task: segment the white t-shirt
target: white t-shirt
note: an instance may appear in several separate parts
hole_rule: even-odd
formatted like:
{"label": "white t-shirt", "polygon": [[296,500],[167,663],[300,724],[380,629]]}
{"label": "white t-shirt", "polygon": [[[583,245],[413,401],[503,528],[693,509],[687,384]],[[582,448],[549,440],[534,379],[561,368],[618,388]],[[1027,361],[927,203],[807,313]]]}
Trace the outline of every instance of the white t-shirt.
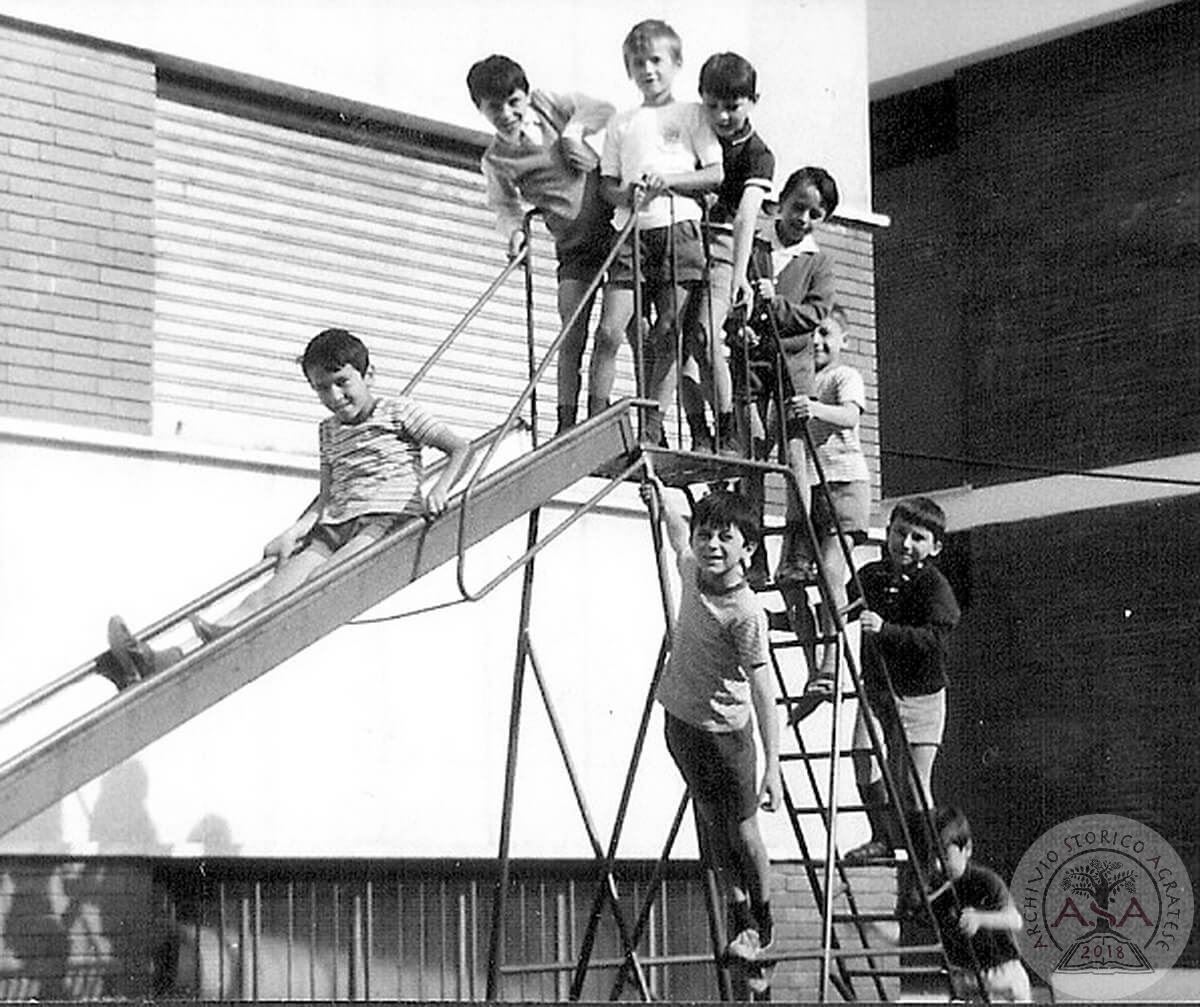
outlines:
{"label": "white t-shirt", "polygon": [[[721,147],[699,103],[676,102],[661,106],[640,106],[616,114],[608,125],[600,165],[601,175],[619,179],[624,185],[636,182],[647,172],[664,175],[694,171],[724,161]],[[676,222],[701,219],[700,206],[694,199],[665,194],[652,200],[639,216],[639,226],[643,228],[667,227]],[[629,219],[630,209],[618,206],[614,216],[614,227],[619,231]]]}
{"label": "white t-shirt", "polygon": [[[808,421],[808,430],[826,479],[831,482],[870,481],[869,470],[860,442],[858,421],[851,427],[839,427],[811,417]],[[860,417],[866,408],[865,386],[861,375],[854,367],[838,363],[817,371],[813,398],[827,405],[853,404],[858,407]],[[809,474],[815,482],[815,470]]]}

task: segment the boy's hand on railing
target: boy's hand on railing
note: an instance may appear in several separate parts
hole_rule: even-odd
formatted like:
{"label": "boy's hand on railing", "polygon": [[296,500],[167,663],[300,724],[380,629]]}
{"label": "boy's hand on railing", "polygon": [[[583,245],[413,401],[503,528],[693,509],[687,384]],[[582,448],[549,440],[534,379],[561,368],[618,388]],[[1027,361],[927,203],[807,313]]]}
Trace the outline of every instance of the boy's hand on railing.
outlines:
{"label": "boy's hand on railing", "polygon": [[436,485],[425,494],[424,503],[426,517],[437,517],[445,511],[447,505],[448,495],[447,491]]}
{"label": "boy's hand on railing", "polygon": [[662,498],[664,487],[660,480],[655,475],[647,475],[645,479],[639,486],[639,493],[644,503],[656,514]]}
{"label": "boy's hand on railing", "polygon": [[748,308],[752,305],[754,297],[754,288],[749,278],[744,275],[733,279],[730,290],[730,304],[735,307],[744,306]]}
{"label": "boy's hand on railing", "polygon": [[881,629],[884,621],[878,613],[868,610],[864,610],[860,616],[860,623],[861,627],[864,632],[878,633]]}
{"label": "boy's hand on railing", "polygon": [[647,194],[652,197],[661,194],[667,190],[668,186],[663,176],[656,172],[644,172],[641,177],[641,184]]}
{"label": "boy's hand on railing", "polygon": [[295,528],[289,528],[268,542],[264,547],[263,556],[268,559],[273,558],[277,565],[287,559],[295,553],[300,541],[300,537]]}
{"label": "boy's hand on railing", "polygon": [[788,418],[794,420],[806,420],[812,416],[811,407],[811,400],[808,396],[798,395],[788,399],[786,408]]}
{"label": "boy's hand on railing", "polygon": [[753,282],[754,289],[758,296],[767,301],[773,300],[775,296],[775,289],[773,280],[769,278],[761,278]]}
{"label": "boy's hand on railing", "polygon": [[508,257],[512,259],[516,258],[523,250],[525,246],[525,233],[523,229],[516,229],[510,235],[508,241]]}

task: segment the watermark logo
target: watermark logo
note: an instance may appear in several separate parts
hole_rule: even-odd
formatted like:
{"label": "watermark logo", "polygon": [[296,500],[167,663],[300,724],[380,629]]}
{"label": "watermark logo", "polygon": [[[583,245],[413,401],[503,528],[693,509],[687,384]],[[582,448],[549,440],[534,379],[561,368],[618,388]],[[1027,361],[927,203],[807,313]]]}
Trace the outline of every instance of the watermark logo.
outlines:
{"label": "watermark logo", "polygon": [[1024,920],[1017,944],[1026,962],[1060,994],[1089,999],[1120,1000],[1153,984],[1174,964],[1188,941],[1193,919],[1193,892],[1186,869],[1173,848],[1152,829],[1133,820],[1115,815],[1094,815],[1071,819],[1045,832],[1025,853],[1013,878],[1012,894]]}

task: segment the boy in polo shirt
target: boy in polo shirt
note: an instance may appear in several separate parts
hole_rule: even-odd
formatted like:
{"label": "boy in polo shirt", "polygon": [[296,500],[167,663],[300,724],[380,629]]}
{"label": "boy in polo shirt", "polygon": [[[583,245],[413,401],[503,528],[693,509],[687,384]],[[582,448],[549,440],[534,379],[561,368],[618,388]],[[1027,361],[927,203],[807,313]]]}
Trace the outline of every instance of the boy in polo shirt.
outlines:
{"label": "boy in polo shirt", "polygon": [[[745,569],[761,538],[757,512],[741,495],[718,489],[696,502],[689,523],[667,502],[661,482],[653,478],[641,488],[643,497],[652,508],[659,504],[668,542],[676,553],[681,582],[681,596],[668,663],[657,686],[656,697],[665,710],[666,744],[689,788],[702,834],[701,851],[725,892],[732,924],[727,956],[751,963],[770,950],[773,926],[769,897],[770,861],[756,820],[759,806],[774,812],[782,801],[778,724],[770,678],[766,616],[745,581]],[[761,781],[756,779],[755,723],[767,763]]]}

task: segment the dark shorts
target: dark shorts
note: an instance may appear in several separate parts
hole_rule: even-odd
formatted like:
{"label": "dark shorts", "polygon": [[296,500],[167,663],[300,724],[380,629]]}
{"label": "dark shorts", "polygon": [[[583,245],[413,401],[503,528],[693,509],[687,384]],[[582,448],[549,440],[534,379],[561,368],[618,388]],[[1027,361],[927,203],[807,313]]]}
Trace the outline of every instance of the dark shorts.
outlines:
{"label": "dark shorts", "polygon": [[307,544],[327,551],[331,556],[353,539],[361,535],[365,535],[377,540],[383,537],[397,525],[409,519],[408,515],[386,514],[368,514],[348,521],[336,524],[315,524],[309,533]]}
{"label": "dark shorts", "polygon": [[756,752],[751,724],[738,731],[714,732],[703,730],[686,723],[668,712],[665,716],[665,736],[668,749],[686,782],[694,800],[713,809],[728,821],[742,821],[755,815],[758,809],[758,791],[756,775]]}
{"label": "dark shorts", "polygon": [[[641,269],[645,283],[655,287],[670,286],[673,277],[677,284],[693,284],[704,279],[705,256],[699,221],[683,221],[671,227],[650,228],[640,232],[641,246]],[[632,286],[633,278],[632,239],[623,244],[609,273],[609,282],[623,286]]]}
{"label": "dark shorts", "polygon": [[600,269],[615,240],[616,234],[612,228],[613,207],[600,195],[598,171],[592,171],[587,177],[579,215],[574,220],[557,222],[552,230],[558,263],[557,276],[558,281],[569,280],[590,281]]}

